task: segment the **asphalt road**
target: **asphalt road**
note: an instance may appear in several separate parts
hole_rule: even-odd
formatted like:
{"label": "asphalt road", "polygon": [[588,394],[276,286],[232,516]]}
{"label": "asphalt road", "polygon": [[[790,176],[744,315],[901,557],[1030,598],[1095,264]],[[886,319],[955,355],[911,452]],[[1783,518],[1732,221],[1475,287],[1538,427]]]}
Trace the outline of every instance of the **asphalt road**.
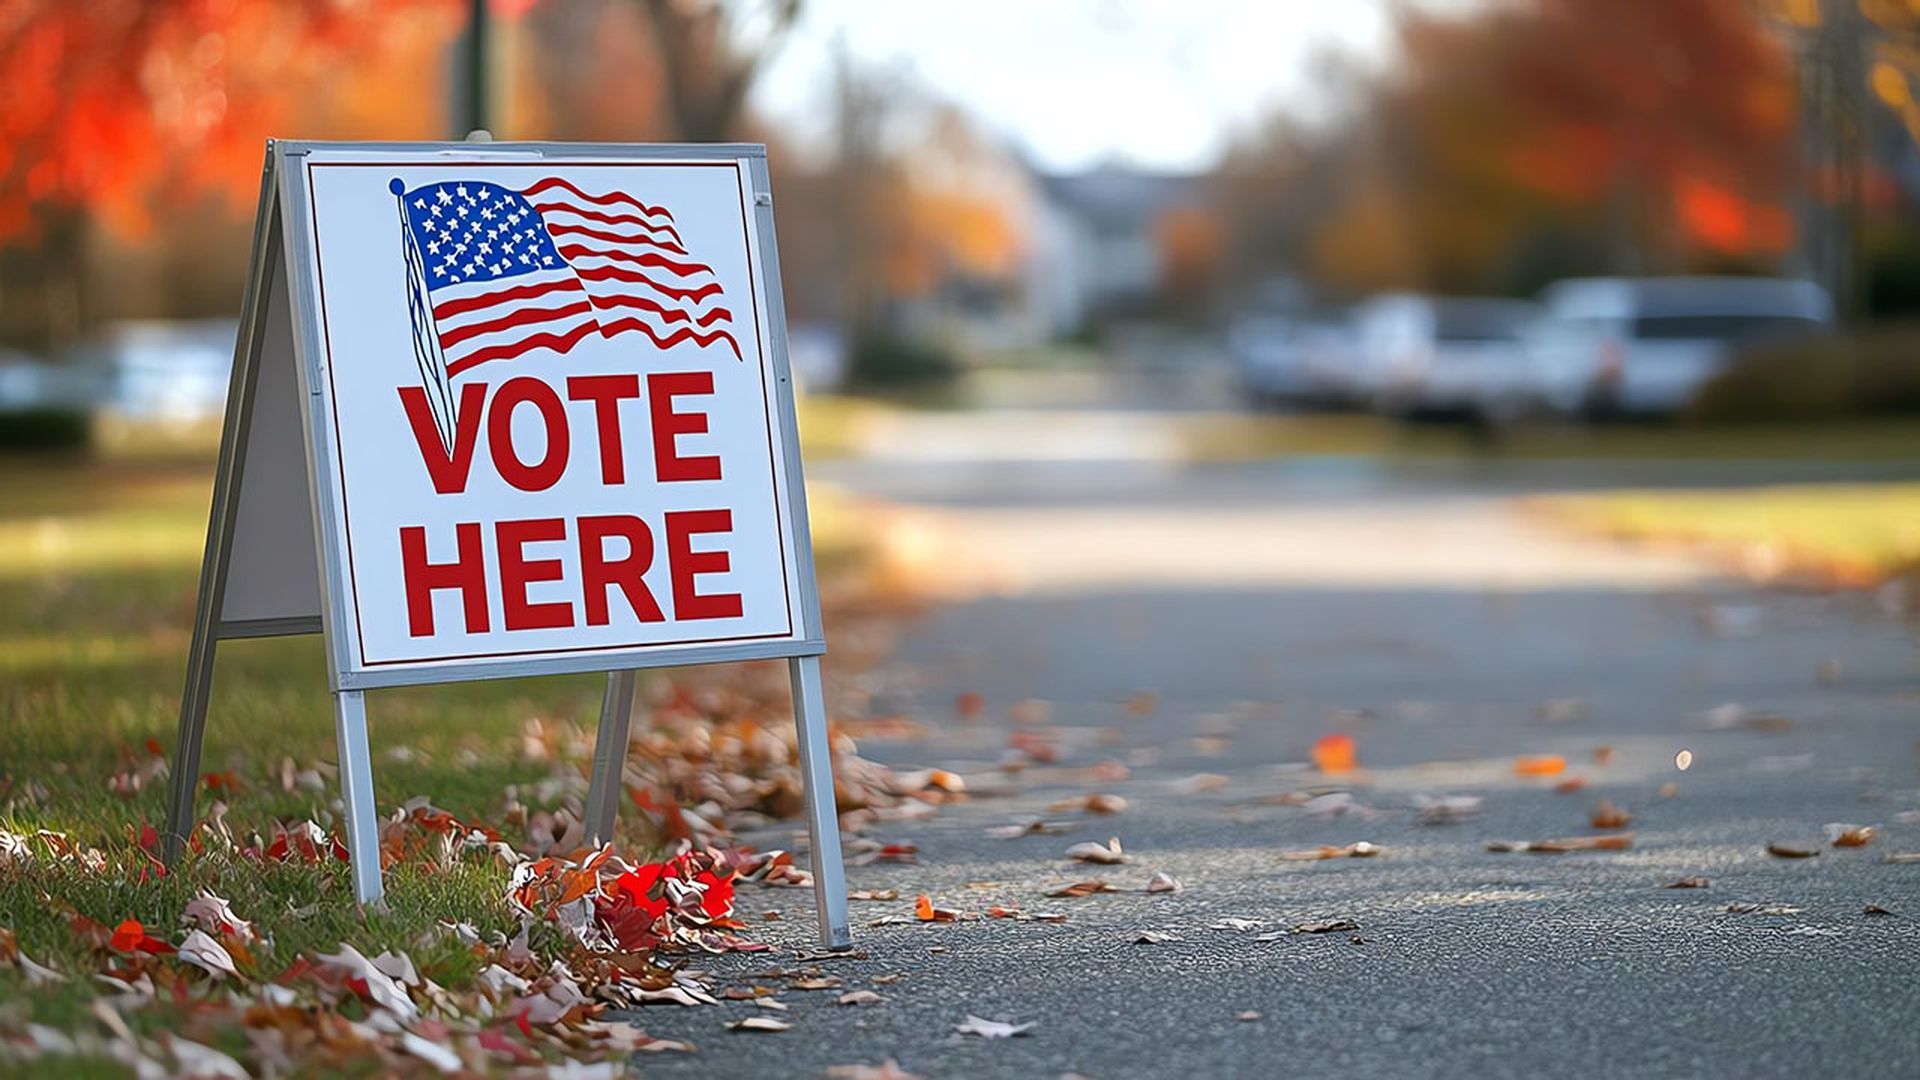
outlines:
{"label": "asphalt road", "polygon": [[[819,964],[841,987],[810,991],[752,978],[811,946],[804,894],[743,891],[743,912],[780,911],[754,931],[782,954],[714,959],[723,986],[781,985],[782,1014],[743,1005],[642,1011],[648,1032],[697,1042],[699,1054],[646,1056],[650,1075],[822,1075],[829,1066],[894,1060],[921,1077],[1336,1076],[1920,1076],[1920,863],[1885,863],[1887,853],[1920,851],[1920,687],[1913,625],[1864,596],[1757,592],[1686,556],[1639,553],[1557,534],[1513,510],[1515,494],[1607,482],[1609,466],[1513,473],[1388,473],[1351,463],[1187,469],[1153,461],[970,459],[840,466],[834,481],[926,507],[928,526],[992,590],[939,608],[910,627],[898,660],[871,685],[875,710],[919,720],[926,738],[862,742],[861,753],[894,765],[944,765],[969,777],[972,797],[927,820],[883,823],[870,836],[917,844],[919,863],[851,866],[853,889],[898,889],[900,901],[854,903],[857,957]],[[1587,817],[1602,796],[1633,814],[1631,849],[1553,854],[1491,852],[1487,842],[1596,835]],[[917,892],[953,909],[1065,913],[1062,923],[1002,919],[868,926],[909,912]],[[1314,740],[1336,729],[1352,733],[1363,771],[1334,779],[1305,767]],[[1016,731],[1057,741],[1061,759],[1010,777],[994,768]],[[1481,811],[1456,824],[1421,824],[1414,808],[1420,795],[1480,795]],[[1133,862],[1100,868],[1063,859],[1068,844],[1119,836]],[[1047,809],[1053,801],[1094,791],[1124,796],[1126,811],[1106,818]],[[953,1032],[967,1014],[1034,1025],[1024,1036],[990,1040]],[[1381,846],[1379,856],[1290,862],[1281,853],[1363,841]],[[990,839],[987,828],[1039,818],[1073,825],[1066,834]],[[1879,825],[1866,848],[1826,847],[1827,822]],[[1547,779],[1515,776],[1516,755],[1563,755],[1567,772]],[[1098,877],[1121,892],[1050,900],[1048,889]],[[747,1015],[779,1016],[789,1032],[733,1032],[724,1025]],[[1731,703],[1763,718],[1723,728],[1702,714]],[[956,694],[986,698],[979,720],[956,717]],[[1142,891],[1155,870],[1180,878],[1180,893]],[[836,1005],[841,992],[877,990],[879,1005]],[[1769,842],[1812,847],[1815,858],[1769,856]],[[1294,928],[1342,920],[1358,928],[1307,934]]]}

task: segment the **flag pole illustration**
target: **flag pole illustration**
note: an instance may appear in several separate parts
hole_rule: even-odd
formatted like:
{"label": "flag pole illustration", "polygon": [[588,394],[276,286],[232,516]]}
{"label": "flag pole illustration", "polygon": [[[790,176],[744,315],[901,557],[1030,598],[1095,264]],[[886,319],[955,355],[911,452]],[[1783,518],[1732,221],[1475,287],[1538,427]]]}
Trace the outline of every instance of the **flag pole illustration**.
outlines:
{"label": "flag pole illustration", "polygon": [[453,380],[482,365],[510,361],[541,349],[564,355],[589,336],[638,335],[661,351],[688,341],[703,349],[724,344],[738,361],[744,357],[731,331],[736,321],[714,269],[690,256],[670,211],[620,192],[589,194],[564,178],[547,177],[520,191],[480,179],[439,181],[410,189],[397,177],[388,185],[398,201],[415,360],[444,445],[453,447],[457,418]]}

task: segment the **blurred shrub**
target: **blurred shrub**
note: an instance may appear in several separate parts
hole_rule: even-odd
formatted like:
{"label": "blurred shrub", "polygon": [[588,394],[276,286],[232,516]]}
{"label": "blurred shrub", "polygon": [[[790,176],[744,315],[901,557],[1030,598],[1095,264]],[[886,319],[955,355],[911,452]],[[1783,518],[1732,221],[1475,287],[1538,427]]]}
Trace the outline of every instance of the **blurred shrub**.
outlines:
{"label": "blurred shrub", "polygon": [[13,411],[0,411],[0,451],[49,451],[85,448],[90,443],[91,425],[89,416],[85,411],[46,407]]}
{"label": "blurred shrub", "polygon": [[1733,364],[1703,387],[1688,411],[1690,418],[1711,421],[1732,421],[1837,417],[1855,415],[1920,412],[1920,322],[1882,324],[1853,333],[1754,349],[1739,356]]}
{"label": "blurred shrub", "polygon": [[864,388],[893,388],[919,386],[949,380],[957,374],[958,365],[949,351],[929,341],[888,334],[863,335],[855,342],[850,361],[849,380],[854,386]]}

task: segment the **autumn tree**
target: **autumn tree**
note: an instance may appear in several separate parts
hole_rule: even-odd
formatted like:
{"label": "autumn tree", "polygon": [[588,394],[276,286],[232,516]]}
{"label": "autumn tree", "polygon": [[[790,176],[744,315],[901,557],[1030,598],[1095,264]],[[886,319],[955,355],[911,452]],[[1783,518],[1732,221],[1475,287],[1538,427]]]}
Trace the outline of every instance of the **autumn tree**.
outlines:
{"label": "autumn tree", "polygon": [[[1450,16],[1402,8],[1396,50],[1384,69],[1348,84],[1344,110],[1329,124],[1277,123],[1235,149],[1217,182],[1230,194],[1230,237],[1269,234],[1288,246],[1292,264],[1348,291],[1410,286],[1441,291],[1528,291],[1569,272],[1656,272],[1776,259],[1793,241],[1786,203],[1794,185],[1794,87],[1791,57],[1746,0],[1504,0]],[[1306,212],[1277,216],[1246,190],[1259,177],[1266,200],[1301,200]]]}
{"label": "autumn tree", "polygon": [[[395,30],[429,28],[455,5],[445,0],[99,0],[14,0],[0,10],[0,241],[7,253],[0,269],[0,317],[8,336],[44,345],[71,338],[89,322],[97,306],[87,287],[86,253],[93,232],[134,237],[209,193],[237,207],[252,203],[264,139],[285,132],[309,99],[377,64],[413,36]],[[407,114],[403,98],[387,102],[388,117]]]}
{"label": "autumn tree", "polygon": [[753,80],[792,29],[802,9],[802,0],[638,0],[647,15],[676,138],[689,142],[718,142],[734,138]]}

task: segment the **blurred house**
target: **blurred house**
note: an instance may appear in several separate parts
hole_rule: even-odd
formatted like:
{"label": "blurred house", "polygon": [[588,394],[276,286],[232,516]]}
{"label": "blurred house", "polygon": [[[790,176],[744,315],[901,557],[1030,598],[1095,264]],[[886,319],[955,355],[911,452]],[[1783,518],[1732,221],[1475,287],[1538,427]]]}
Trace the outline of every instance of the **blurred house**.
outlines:
{"label": "blurred house", "polygon": [[1145,171],[1108,163],[1085,172],[1042,177],[1044,200],[1029,277],[1051,336],[1071,335],[1104,317],[1152,305],[1168,278],[1161,226],[1169,214],[1194,207],[1200,202],[1199,181],[1191,176]]}

